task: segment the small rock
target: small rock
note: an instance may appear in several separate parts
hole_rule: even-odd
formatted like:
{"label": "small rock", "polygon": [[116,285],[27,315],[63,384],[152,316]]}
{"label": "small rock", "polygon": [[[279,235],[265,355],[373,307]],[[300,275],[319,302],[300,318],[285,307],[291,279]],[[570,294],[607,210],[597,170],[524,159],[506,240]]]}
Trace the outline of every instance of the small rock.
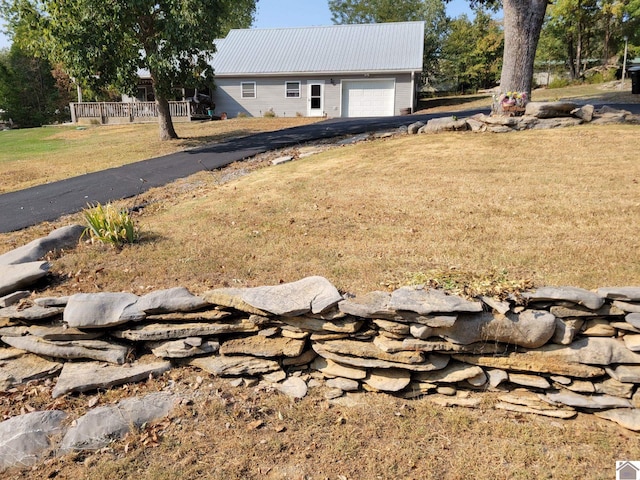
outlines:
{"label": "small rock", "polygon": [[281,383],[275,384],[274,386],[277,390],[286,395],[295,399],[300,399],[306,396],[308,389],[307,385],[305,381],[298,377],[291,377]]}
{"label": "small rock", "polygon": [[342,377],[355,380],[361,380],[366,378],[367,374],[366,370],[349,366],[343,365],[322,357],[316,357],[316,358],[311,365],[311,369],[319,371],[328,376]]}
{"label": "small rock", "polygon": [[329,379],[326,381],[326,385],[331,388],[335,389],[339,389],[343,391],[357,391],[360,387],[360,383],[356,380],[340,377]]}
{"label": "small rock", "polygon": [[405,370],[395,369],[373,369],[364,381],[369,386],[377,390],[395,392],[402,390],[411,382],[411,374]]}

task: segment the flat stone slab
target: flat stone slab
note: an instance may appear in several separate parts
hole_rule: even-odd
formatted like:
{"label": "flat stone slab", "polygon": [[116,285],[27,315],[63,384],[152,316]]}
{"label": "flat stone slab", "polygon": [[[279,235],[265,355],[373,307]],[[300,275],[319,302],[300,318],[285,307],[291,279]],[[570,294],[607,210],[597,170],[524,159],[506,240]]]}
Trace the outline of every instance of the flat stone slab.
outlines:
{"label": "flat stone slab", "polygon": [[85,228],[80,225],[70,225],[55,230],[45,237],[34,240],[27,244],[10,251],[4,254],[0,255],[0,265],[21,264],[36,261],[42,259],[50,251],[74,248],[77,244]]}
{"label": "flat stone slab", "polygon": [[253,376],[272,372],[280,369],[280,365],[277,361],[249,356],[206,356],[192,359],[188,364],[202,369],[214,375],[221,376],[239,376],[246,375]]}
{"label": "flat stone slab", "polygon": [[302,315],[304,316],[288,317],[280,317],[279,320],[286,324],[290,325],[303,330],[316,331],[321,331],[341,333],[354,333],[358,331],[363,324],[363,321],[352,318],[347,318],[332,320],[325,320]]}
{"label": "flat stone slab", "polygon": [[392,292],[388,307],[393,310],[400,311],[404,310],[414,312],[420,315],[426,315],[434,313],[448,313],[461,312],[474,313],[482,311],[482,303],[468,301],[460,297],[449,295],[440,290],[432,289],[422,289],[411,287],[402,287]]}
{"label": "flat stone slab", "polygon": [[561,356],[556,356],[542,352],[532,351],[524,353],[512,353],[504,355],[492,355],[454,354],[453,358],[462,362],[485,367],[496,368],[505,370],[525,372],[545,373],[582,378],[591,378],[602,376],[605,372],[603,368],[586,365],[581,364],[577,362],[570,362]]}
{"label": "flat stone slab", "polygon": [[104,332],[100,331],[85,331],[74,328],[70,328],[64,325],[32,325],[28,327],[28,334],[42,338],[43,340],[56,341],[83,340],[94,340],[104,335]]}
{"label": "flat stone slab", "polygon": [[252,306],[275,315],[288,316],[296,316],[308,313],[320,313],[336,305],[342,300],[342,296],[334,286],[324,277],[312,276],[298,281],[274,286],[267,286],[243,289],[242,300]]}
{"label": "flat stone slab", "polygon": [[362,318],[368,318],[373,319],[377,318],[384,319],[393,319],[396,315],[396,311],[388,307],[391,299],[391,293],[380,291],[374,291],[343,300],[338,305],[340,312]]}
{"label": "flat stone slab", "polygon": [[592,310],[596,310],[603,306],[604,302],[604,297],[585,289],[567,286],[560,287],[542,287],[532,292],[526,292],[522,294],[522,297],[531,301],[565,301],[584,306]]}
{"label": "flat stone slab", "polygon": [[352,366],[363,368],[399,368],[411,371],[420,372],[436,370],[443,368],[448,364],[449,357],[445,355],[431,354],[424,362],[409,364],[371,358],[366,358],[334,353],[324,348],[324,345],[320,343],[313,343],[312,348],[322,357],[343,365]]}
{"label": "flat stone slab", "polygon": [[146,345],[156,357],[165,358],[187,358],[199,355],[215,353],[219,351],[220,345],[218,341],[213,339],[205,340],[200,337],[189,337],[183,339],[159,342],[150,342]]}
{"label": "flat stone slab", "polygon": [[498,402],[494,407],[498,409],[520,413],[536,414],[537,415],[555,418],[565,419],[569,419],[573,418],[577,415],[577,411],[573,410],[555,408],[553,409],[540,409],[532,407],[504,402]]}
{"label": "flat stone slab", "polygon": [[634,335],[628,334],[623,336],[623,338],[625,346],[630,350],[634,352],[636,352],[640,351],[640,335]]}
{"label": "flat stone slab", "polygon": [[322,373],[326,376],[333,377],[342,377],[353,380],[363,380],[367,375],[367,369],[350,366],[342,365],[331,360],[321,357],[316,357],[311,364],[311,368]]}
{"label": "flat stone slab", "polygon": [[[555,357],[559,359],[563,359],[567,362],[580,363],[588,365],[596,365],[607,366],[613,364],[640,364],[640,354],[632,352],[627,348],[622,340],[612,338],[596,337],[587,337],[576,340],[568,346],[554,345],[549,344],[539,348],[537,351],[542,355],[546,355],[550,358]],[[530,351],[529,354],[535,353]]]}
{"label": "flat stone slab", "polygon": [[12,467],[24,467],[33,466],[45,456],[52,447],[50,437],[63,433],[64,429],[62,423],[67,416],[65,412],[57,410],[34,412],[14,417],[0,423],[0,472]]}
{"label": "flat stone slab", "polygon": [[213,305],[224,307],[232,308],[242,312],[256,315],[267,316],[268,313],[250,305],[242,299],[242,295],[245,289],[239,288],[221,288],[202,293],[201,298]]}
{"label": "flat stone slab", "polygon": [[406,351],[394,353],[388,353],[380,349],[372,342],[368,342],[346,339],[341,339],[337,340],[322,341],[322,348],[327,351],[339,354],[360,357],[378,359],[393,362],[412,364],[420,363],[424,362],[426,356],[421,352],[414,352]]}
{"label": "flat stone slab", "polygon": [[625,321],[631,325],[636,328],[640,328],[640,313],[637,313],[633,312],[635,313],[630,313],[625,316]]}
{"label": "flat stone slab", "polygon": [[238,333],[249,333],[256,332],[260,329],[256,323],[248,319],[239,319],[234,321],[213,323],[201,322],[191,323],[163,324],[148,324],[136,326],[130,329],[122,330],[117,330],[110,333],[115,337],[135,341],[153,341],[166,340],[202,336],[216,336],[221,334]]}
{"label": "flat stone slab", "polygon": [[1,337],[2,341],[7,344],[35,354],[64,359],[90,359],[119,364],[123,364],[130,349],[126,346],[100,340],[90,340],[62,341],[56,342],[45,340],[39,337],[31,335],[22,337]]}
{"label": "flat stone slab", "polygon": [[618,408],[610,410],[595,412],[595,416],[618,423],[621,426],[625,428],[636,432],[640,432],[640,409],[632,408]]}
{"label": "flat stone slab", "polygon": [[131,398],[120,401],[119,404],[95,408],[75,421],[75,425],[70,427],[62,440],[58,454],[62,455],[76,450],[98,450],[108,445],[113,441],[123,437],[132,430],[165,417],[171,412],[177,399],[175,395],[162,392],[150,394],[141,398]]}
{"label": "flat stone slab", "polygon": [[606,369],[608,374],[614,379],[620,382],[625,383],[629,383],[640,384],[640,365],[620,365],[613,367]]}
{"label": "flat stone slab", "polygon": [[124,366],[117,366],[96,362],[69,362],[65,363],[52,393],[52,398],[57,398],[69,392],[82,392],[104,388],[108,388],[126,383],[136,382],[148,379],[150,375],[160,375],[171,368],[171,363],[167,361],[139,361],[130,365]]}
{"label": "flat stone slab", "polygon": [[640,302],[640,286],[635,286],[633,287],[604,287],[597,290],[597,295],[613,300],[618,300],[626,302]]}
{"label": "flat stone slab", "polygon": [[443,407],[455,407],[476,408],[480,406],[481,400],[480,398],[470,398],[454,396],[450,396],[438,394],[434,394],[430,395],[426,395],[424,399],[430,402]]}
{"label": "flat stone slab", "polygon": [[338,389],[344,391],[357,391],[360,387],[360,383],[356,380],[348,378],[337,377],[329,379],[325,382],[327,386],[334,389]]}
{"label": "flat stone slab", "polygon": [[454,343],[466,345],[479,342],[497,342],[529,348],[537,348],[547,343],[554,334],[556,327],[555,317],[547,311],[526,310],[519,314],[497,315],[486,313],[474,315],[461,315],[456,323],[451,327],[434,329],[434,336],[440,336]]}
{"label": "flat stone slab", "polygon": [[150,323],[175,322],[215,322],[223,320],[231,316],[231,312],[213,309],[194,312],[176,312],[157,314],[150,314],[146,316],[145,322]]}
{"label": "flat stone slab", "polygon": [[627,313],[640,313],[640,303],[636,302],[632,302],[620,301],[617,300],[612,303],[612,305],[622,310]]}
{"label": "flat stone slab", "polygon": [[35,283],[46,275],[50,268],[50,263],[41,261],[25,263],[6,265],[0,265],[0,297],[28,287]]}
{"label": "flat stone slab", "polygon": [[411,373],[405,370],[397,369],[373,369],[364,381],[368,385],[376,390],[382,391],[397,392],[408,386],[411,381]]}
{"label": "flat stone slab", "polygon": [[103,328],[120,325],[132,321],[138,321],[145,318],[145,314],[134,307],[139,297],[130,293],[98,292],[100,293],[81,293],[70,296],[62,318],[70,327],[83,328]]}
{"label": "flat stone slab", "polygon": [[482,368],[458,362],[449,363],[444,369],[428,372],[421,372],[414,374],[414,379],[418,381],[432,383],[455,383],[463,381],[484,373]]}
{"label": "flat stone slab", "polygon": [[[61,370],[63,365],[61,363],[50,361],[37,355],[21,353],[12,358],[2,359],[0,356],[0,391],[5,391],[15,386],[23,384],[29,381],[42,378],[53,377]],[[23,350],[13,349],[6,349],[21,352]],[[5,349],[1,349],[0,352]]]}
{"label": "flat stone slab", "polygon": [[154,291],[139,298],[136,303],[135,308],[148,314],[152,314],[172,312],[189,312],[210,306],[210,303],[203,299],[190,293],[185,287],[176,287],[169,289]]}
{"label": "flat stone slab", "polygon": [[553,404],[562,404],[577,408],[597,409],[620,408],[631,408],[632,404],[629,400],[617,397],[606,395],[591,395],[587,396],[566,390],[563,390],[556,393],[552,392],[542,396],[540,398]]}
{"label": "flat stone slab", "polygon": [[224,355],[233,355],[240,354],[271,358],[284,356],[287,357],[297,357],[303,352],[306,341],[283,337],[266,337],[258,335],[248,337],[228,340],[224,342],[220,348],[220,353]]}
{"label": "flat stone slab", "polygon": [[8,307],[17,303],[24,298],[28,298],[31,294],[31,292],[22,290],[24,291],[17,291],[0,297],[0,308],[4,308]]}
{"label": "flat stone slab", "polygon": [[65,308],[60,307],[43,307],[36,304],[26,308],[19,308],[15,305],[0,309],[0,318],[7,318],[15,320],[20,320],[27,323],[36,322],[58,316],[62,314]]}
{"label": "flat stone slab", "polygon": [[509,381],[512,383],[523,386],[528,387],[540,389],[547,389],[551,387],[550,383],[544,377],[535,375],[513,373],[509,373]]}

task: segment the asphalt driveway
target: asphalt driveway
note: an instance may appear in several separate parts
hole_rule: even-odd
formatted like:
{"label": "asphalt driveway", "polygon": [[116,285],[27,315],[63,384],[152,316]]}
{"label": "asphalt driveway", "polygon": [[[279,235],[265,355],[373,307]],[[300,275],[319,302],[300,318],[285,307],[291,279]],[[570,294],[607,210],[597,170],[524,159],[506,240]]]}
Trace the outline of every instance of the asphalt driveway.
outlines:
{"label": "asphalt driveway", "polygon": [[[87,174],[18,191],[0,195],[0,233],[18,230],[46,221],[53,221],[64,215],[80,211],[89,203],[107,203],[115,200],[132,197],[151,188],[163,185],[203,170],[213,170],[261,153],[311,141],[395,128],[418,121],[427,121],[432,118],[446,116],[446,113],[376,118],[344,119],[332,119],[309,125],[253,135],[161,157],[146,160],[114,168]],[[640,114],[640,104],[630,105],[614,106]],[[460,118],[489,110],[471,110],[454,113]]]}
{"label": "asphalt driveway", "polygon": [[165,185],[177,179],[186,177],[203,170],[213,170],[261,153],[311,141],[393,128],[443,115],[417,115],[394,117],[355,119],[332,119],[313,124],[271,132],[256,134],[211,145],[87,174],[18,191],[0,195],[0,234],[21,229],[46,221],[53,221],[64,215],[80,211],[89,203],[107,203],[115,200],[132,197],[151,188]]}

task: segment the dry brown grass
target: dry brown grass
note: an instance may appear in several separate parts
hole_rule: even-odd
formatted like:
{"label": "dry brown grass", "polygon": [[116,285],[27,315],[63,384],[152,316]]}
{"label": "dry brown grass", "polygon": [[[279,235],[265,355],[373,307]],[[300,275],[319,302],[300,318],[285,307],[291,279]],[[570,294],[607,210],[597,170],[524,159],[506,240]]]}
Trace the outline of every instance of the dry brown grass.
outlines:
{"label": "dry brown grass", "polygon": [[[144,240],[138,245],[115,253],[107,247],[84,246],[56,261],[54,269],[60,277],[72,276],[78,283],[62,281],[56,291],[109,289],[134,291],[180,284],[199,292],[214,286],[274,284],[316,274],[325,276],[345,291],[361,293],[403,283],[440,271],[456,271],[483,276],[507,273],[506,278],[534,280],[537,284],[565,284],[589,288],[640,283],[640,265],[630,259],[640,244],[638,232],[640,166],[635,145],[637,126],[601,127],[591,126],[551,131],[530,131],[506,135],[451,134],[410,136],[389,140],[378,140],[323,153],[280,166],[259,170],[229,183],[217,184],[222,175],[204,172],[166,188],[154,190],[135,200],[152,202],[138,218]],[[42,233],[42,228],[0,237],[0,248],[7,249]]]}
{"label": "dry brown grass", "polygon": [[[0,159],[2,178],[0,194],[70,177],[114,167],[171,153],[193,147],[259,132],[276,130],[316,122],[320,119],[297,118],[256,118],[232,119],[227,121],[179,123],[174,126],[181,140],[159,141],[157,124],[147,124],[100,126],[73,126],[47,127],[39,130],[35,139],[32,130],[18,130],[2,132],[2,138],[5,143]],[[24,142],[35,142],[42,144],[43,149],[33,149]]]}
{"label": "dry brown grass", "polygon": [[[640,284],[639,244],[640,168],[637,152],[637,126],[587,126],[551,131],[532,131],[500,135],[465,133],[398,137],[334,149],[281,166],[258,169],[258,162],[234,165],[222,173],[201,173],[140,197],[135,202],[151,202],[137,217],[144,235],[142,243],[119,250],[85,244],[53,261],[54,285],[39,292],[43,295],[103,290],[140,292],[183,284],[197,294],[211,287],[271,284],[322,274],[342,290],[361,293],[453,271],[481,278],[508,272],[506,277],[532,279],[541,284],[566,284],[585,287]],[[362,404],[351,408],[330,406],[319,389],[298,403],[277,394],[229,387],[223,380],[206,378],[194,403],[177,412],[155,448],[141,445],[145,432],[131,436],[102,452],[67,457],[6,478],[266,479],[376,479],[614,478],[615,460],[640,459],[638,436],[587,414],[569,422],[494,411],[489,397],[479,410],[443,409],[424,400],[406,401],[387,395],[367,394]],[[48,232],[55,225],[47,224],[0,237],[0,252]],[[102,396],[101,404],[122,396],[162,388],[167,377],[129,389],[118,389]],[[187,391],[196,383],[194,369],[176,369],[169,374]],[[90,396],[71,397],[71,409],[79,408]],[[260,428],[250,429],[257,419],[264,422]]]}

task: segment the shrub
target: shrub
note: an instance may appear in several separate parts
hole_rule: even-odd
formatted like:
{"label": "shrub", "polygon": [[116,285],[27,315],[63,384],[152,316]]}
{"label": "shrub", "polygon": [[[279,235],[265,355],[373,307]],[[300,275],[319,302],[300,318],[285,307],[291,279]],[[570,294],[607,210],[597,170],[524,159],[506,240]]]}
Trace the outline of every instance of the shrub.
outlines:
{"label": "shrub", "polygon": [[567,79],[559,77],[555,78],[549,83],[548,88],[552,89],[555,88],[561,88],[569,86],[571,82]]}
{"label": "shrub", "polygon": [[236,117],[237,118],[247,118],[250,116],[245,112],[239,112]]}
{"label": "shrub", "polygon": [[273,109],[274,108],[268,109],[270,110],[265,111],[263,116],[266,118],[272,118],[276,117],[276,115]]}
{"label": "shrub", "polygon": [[95,205],[89,204],[87,209],[82,212],[87,225],[82,236],[89,236],[91,242],[97,241],[119,247],[127,243],[134,243],[138,238],[138,231],[128,211],[124,210],[117,210],[114,206],[109,203],[104,206],[99,203]]}

